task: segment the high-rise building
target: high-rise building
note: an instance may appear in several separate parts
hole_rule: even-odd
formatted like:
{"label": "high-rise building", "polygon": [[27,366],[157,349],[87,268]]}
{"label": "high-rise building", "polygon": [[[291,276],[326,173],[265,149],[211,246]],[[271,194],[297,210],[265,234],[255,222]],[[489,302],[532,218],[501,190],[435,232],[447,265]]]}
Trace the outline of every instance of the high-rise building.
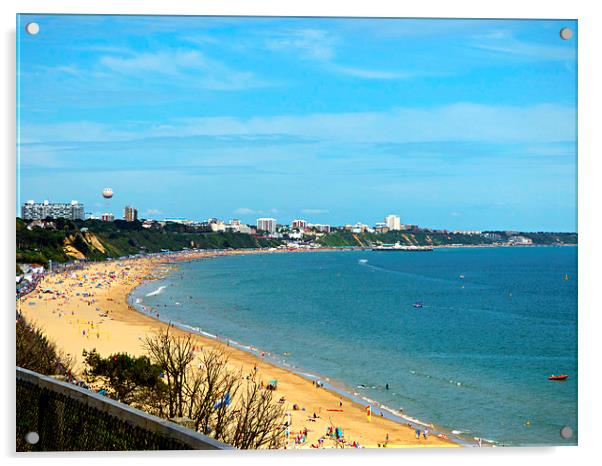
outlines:
{"label": "high-rise building", "polygon": [[326,224],[314,224],[313,227],[315,231],[320,232],[326,233],[330,233],[331,229],[330,225]]}
{"label": "high-rise building", "polygon": [[304,230],[307,226],[307,221],[305,220],[300,219],[296,219],[292,221],[291,227],[294,229]]}
{"label": "high-rise building", "polygon": [[85,216],[84,209],[84,205],[75,200],[70,203],[50,203],[47,199],[41,203],[37,203],[32,200],[29,200],[21,206],[21,218],[25,220],[42,220],[48,218],[54,219],[63,218],[74,220],[84,220]]}
{"label": "high-rise building", "polygon": [[101,220],[104,221],[111,222],[115,219],[113,214],[111,213],[103,213],[101,216]]}
{"label": "high-rise building", "polygon": [[138,217],[137,216],[137,209],[131,206],[126,206],[124,209],[124,220],[128,222],[132,222],[137,221]]}
{"label": "high-rise building", "polygon": [[272,218],[258,218],[257,221],[257,230],[260,231],[266,231],[270,233],[275,233],[276,229],[276,219]]}
{"label": "high-rise building", "polygon": [[389,230],[397,231],[401,229],[400,224],[400,217],[396,215],[390,214],[392,215],[388,215],[385,219],[386,226],[387,226]]}

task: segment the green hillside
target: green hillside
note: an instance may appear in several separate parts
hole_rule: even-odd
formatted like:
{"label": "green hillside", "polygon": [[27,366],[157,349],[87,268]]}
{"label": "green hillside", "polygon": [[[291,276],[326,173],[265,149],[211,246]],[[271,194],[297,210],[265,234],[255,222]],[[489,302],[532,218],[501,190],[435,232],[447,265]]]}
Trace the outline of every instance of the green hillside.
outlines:
{"label": "green hillside", "polygon": [[53,221],[52,226],[44,228],[39,227],[27,228],[30,223],[17,218],[16,223],[16,253],[17,263],[32,263],[47,264],[49,259],[55,262],[64,262],[75,259],[101,260],[109,257],[113,258],[145,252],[159,252],[165,249],[174,251],[189,248],[209,249],[246,248],[256,248],[278,246],[280,241],[262,238],[246,234],[230,232],[226,233],[204,232],[180,225],[168,225],[163,228],[143,228],[141,222],[127,222],[119,220],[112,222],[104,222],[97,220],[75,221],[59,219]]}
{"label": "green hillside", "polygon": [[496,243],[506,243],[513,234],[516,234],[529,238],[537,245],[572,244],[577,244],[577,233],[548,233],[544,232],[528,233],[488,232],[496,236],[460,234],[433,232],[423,230],[413,231],[392,231],[385,233],[368,233],[354,234],[350,231],[338,230],[323,236],[318,241],[321,245],[329,247],[369,246],[385,244],[394,244],[398,242],[402,245],[437,246],[453,245],[457,244],[466,245],[484,245]]}

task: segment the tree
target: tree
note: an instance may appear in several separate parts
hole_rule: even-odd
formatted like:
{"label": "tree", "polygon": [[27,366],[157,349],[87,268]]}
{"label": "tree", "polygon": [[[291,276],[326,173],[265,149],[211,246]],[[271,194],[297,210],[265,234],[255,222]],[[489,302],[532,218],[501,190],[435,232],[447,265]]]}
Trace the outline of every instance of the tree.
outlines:
{"label": "tree", "polygon": [[242,378],[242,372],[229,368],[229,360],[223,351],[218,349],[204,349],[196,361],[192,349],[192,335],[178,336],[174,335],[169,327],[145,339],[145,346],[149,353],[153,364],[159,365],[165,376],[166,382],[164,394],[167,407],[165,414],[170,418],[186,416],[194,425],[195,429],[239,448],[274,448],[280,446],[284,438],[284,411],[281,405],[273,401],[273,392],[263,389],[253,374],[246,378]]}
{"label": "tree", "polygon": [[188,408],[188,416],[194,423],[197,430],[206,433],[211,432],[214,437],[221,440],[232,421],[232,410],[230,406],[240,387],[241,373],[228,369],[228,359],[222,351],[211,349],[203,351],[198,369],[194,370],[188,377],[184,387]]}
{"label": "tree", "polygon": [[143,388],[156,389],[161,390],[161,368],[151,362],[147,356],[133,357],[125,353],[113,354],[106,358],[101,357],[95,349],[89,352],[84,350],[83,354],[85,363],[88,368],[88,373],[93,376],[98,376],[105,377],[108,381],[109,385],[114,392],[119,400],[126,403],[132,401],[132,394],[138,389]]}
{"label": "tree", "polygon": [[57,349],[55,344],[48,339],[41,330],[33,325],[27,323],[23,317],[19,316],[16,321],[16,366],[31,370],[39,373],[48,375],[63,374],[70,370],[73,365],[73,359],[65,355]]}
{"label": "tree", "polygon": [[190,370],[190,366],[194,359],[194,354],[192,350],[192,340],[191,335],[181,336],[174,336],[170,333],[171,325],[166,330],[161,329],[155,336],[145,338],[144,344],[152,360],[161,370],[166,378],[167,390],[167,398],[169,414],[169,418],[178,417],[183,417],[185,410],[184,389]]}
{"label": "tree", "polygon": [[253,374],[249,380],[243,393],[238,408],[235,412],[232,421],[233,427],[222,440],[240,449],[277,448],[281,446],[284,439],[285,423],[285,415],[283,406],[273,401],[273,391],[263,390]]}

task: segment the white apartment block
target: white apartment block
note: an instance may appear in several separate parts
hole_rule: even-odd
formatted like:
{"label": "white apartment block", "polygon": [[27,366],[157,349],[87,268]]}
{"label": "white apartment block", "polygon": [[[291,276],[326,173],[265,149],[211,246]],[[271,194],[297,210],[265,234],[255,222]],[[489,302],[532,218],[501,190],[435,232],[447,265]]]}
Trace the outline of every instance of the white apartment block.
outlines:
{"label": "white apartment block", "polygon": [[258,218],[256,223],[258,232],[259,231],[266,231],[270,233],[275,233],[277,224],[276,219],[272,218]]}
{"label": "white apartment block", "polygon": [[392,215],[388,215],[385,219],[385,223],[387,227],[391,230],[397,231],[401,229],[400,222],[400,217],[396,215],[390,214]]}
{"label": "white apartment block", "polygon": [[84,220],[85,216],[84,211],[84,205],[75,200],[70,203],[50,203],[47,199],[41,203],[37,203],[32,200],[29,200],[21,206],[21,218],[25,220],[43,220],[49,217],[53,219],[64,218],[74,220]]}

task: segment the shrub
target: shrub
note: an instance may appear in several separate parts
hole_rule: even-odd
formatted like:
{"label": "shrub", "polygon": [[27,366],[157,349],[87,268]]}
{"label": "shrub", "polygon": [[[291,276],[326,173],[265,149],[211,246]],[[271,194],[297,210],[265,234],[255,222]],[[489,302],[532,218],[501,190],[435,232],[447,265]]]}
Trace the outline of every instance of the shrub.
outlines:
{"label": "shrub", "polygon": [[18,317],[16,321],[16,365],[42,374],[49,375],[63,374],[72,368],[73,363],[72,359],[66,356],[56,349],[56,345],[47,338],[40,329],[26,322],[22,317]]}

